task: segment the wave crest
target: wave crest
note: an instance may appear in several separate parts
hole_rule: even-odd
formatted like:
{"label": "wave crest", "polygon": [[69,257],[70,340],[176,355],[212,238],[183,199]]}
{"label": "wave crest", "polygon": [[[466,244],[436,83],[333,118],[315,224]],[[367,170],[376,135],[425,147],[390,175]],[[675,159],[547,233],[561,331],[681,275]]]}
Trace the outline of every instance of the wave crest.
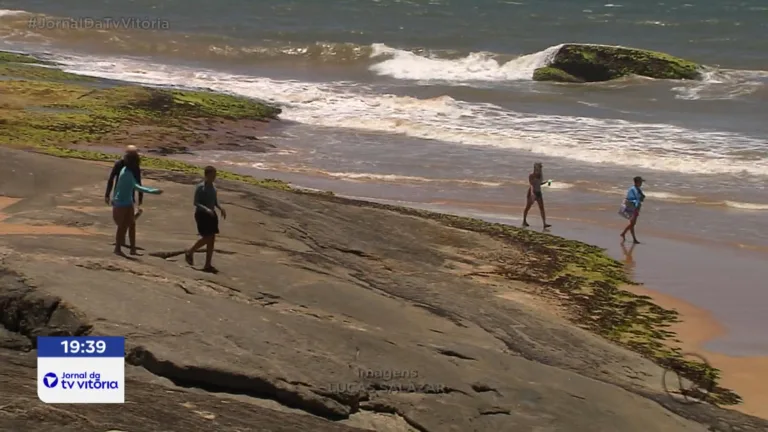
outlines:
{"label": "wave crest", "polygon": [[703,67],[703,80],[694,82],[684,82],[672,89],[676,94],[675,98],[686,100],[721,100],[734,99],[752,94],[764,88],[768,82],[768,71],[719,69],[708,67]]}
{"label": "wave crest", "polygon": [[389,47],[383,44],[373,44],[371,58],[376,58],[385,56],[389,58],[373,65],[369,69],[376,74],[405,80],[428,81],[463,82],[481,81],[488,82],[530,80],[535,69],[547,65],[558,51],[562,45],[553,46],[539,52],[518,57],[505,62],[499,54],[480,52],[471,53],[464,57],[456,59],[440,58],[436,56],[423,56],[411,51],[402,50]]}

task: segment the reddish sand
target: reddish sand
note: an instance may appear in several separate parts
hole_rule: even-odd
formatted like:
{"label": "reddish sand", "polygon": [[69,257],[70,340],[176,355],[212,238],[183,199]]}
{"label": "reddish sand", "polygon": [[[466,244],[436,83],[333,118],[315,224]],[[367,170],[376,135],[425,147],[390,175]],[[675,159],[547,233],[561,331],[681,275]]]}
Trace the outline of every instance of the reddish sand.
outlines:
{"label": "reddish sand", "polygon": [[2,210],[14,204],[18,203],[20,199],[16,198],[0,197],[0,235],[85,235],[89,233],[81,228],[52,225],[34,225],[5,223],[4,221],[10,217],[8,214],[2,213]]}
{"label": "reddish sand", "polygon": [[706,342],[726,334],[725,329],[706,311],[698,308],[684,301],[638,286],[633,286],[624,288],[637,294],[646,295],[652,298],[655,303],[664,308],[678,310],[683,321],[672,326],[670,330],[676,332],[681,343],[678,345],[684,352],[702,355],[713,366],[722,371],[721,385],[726,388],[732,389],[744,399],[744,403],[732,408],[744,413],[768,419],[768,385],[765,378],[768,377],[768,357],[735,357],[708,351],[701,346]]}

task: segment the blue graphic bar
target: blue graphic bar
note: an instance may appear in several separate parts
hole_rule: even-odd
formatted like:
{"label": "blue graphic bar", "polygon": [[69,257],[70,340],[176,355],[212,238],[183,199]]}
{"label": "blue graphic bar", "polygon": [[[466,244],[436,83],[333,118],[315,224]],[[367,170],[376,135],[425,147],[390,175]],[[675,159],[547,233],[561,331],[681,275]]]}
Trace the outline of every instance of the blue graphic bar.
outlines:
{"label": "blue graphic bar", "polygon": [[85,336],[81,337],[37,337],[37,357],[52,357],[56,358],[69,357],[77,357],[124,358],[125,354],[125,338],[113,336]]}

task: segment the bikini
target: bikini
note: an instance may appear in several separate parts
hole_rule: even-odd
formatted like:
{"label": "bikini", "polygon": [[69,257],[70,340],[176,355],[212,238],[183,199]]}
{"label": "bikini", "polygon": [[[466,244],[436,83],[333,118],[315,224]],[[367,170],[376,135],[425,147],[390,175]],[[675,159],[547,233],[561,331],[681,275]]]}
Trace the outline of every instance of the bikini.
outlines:
{"label": "bikini", "polygon": [[532,187],[532,191],[535,198],[540,199],[542,198],[542,192],[541,188],[542,178],[540,177],[536,177],[536,182],[531,185]]}

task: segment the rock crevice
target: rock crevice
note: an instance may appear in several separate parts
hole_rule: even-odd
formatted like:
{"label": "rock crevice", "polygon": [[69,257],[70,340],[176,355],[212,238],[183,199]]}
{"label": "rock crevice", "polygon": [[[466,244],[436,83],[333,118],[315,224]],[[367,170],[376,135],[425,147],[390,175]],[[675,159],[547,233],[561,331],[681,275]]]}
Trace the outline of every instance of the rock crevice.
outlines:
{"label": "rock crevice", "polygon": [[92,328],[83,314],[57,297],[40,293],[27,283],[22,276],[5,268],[0,268],[0,284],[3,288],[0,292],[0,324],[10,333],[19,335],[27,339],[29,343],[23,343],[17,338],[11,336],[16,343],[6,347],[24,350],[36,348],[38,336],[83,336],[89,334]]}
{"label": "rock crevice", "polygon": [[340,420],[348,418],[352,411],[350,407],[332,399],[321,396],[305,388],[275,379],[251,374],[247,375],[197,366],[182,366],[170,361],[160,360],[151,352],[143,347],[134,347],[126,355],[126,363],[141,367],[155,375],[166,378],[179,387],[190,388],[197,388],[208,392],[219,393],[238,394],[257,398],[274,400],[287,407],[299,409],[330,420]]}

